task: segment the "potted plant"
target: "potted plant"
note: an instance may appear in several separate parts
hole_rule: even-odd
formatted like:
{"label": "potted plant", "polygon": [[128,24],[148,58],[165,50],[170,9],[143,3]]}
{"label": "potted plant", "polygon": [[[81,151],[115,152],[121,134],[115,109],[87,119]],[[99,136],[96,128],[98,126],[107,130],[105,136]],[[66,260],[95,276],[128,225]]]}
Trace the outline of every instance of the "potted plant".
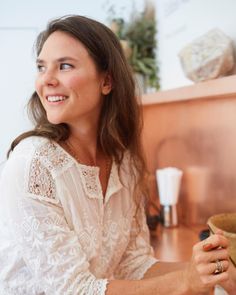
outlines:
{"label": "potted plant", "polygon": [[133,15],[127,23],[123,18],[116,17],[111,20],[110,27],[116,34],[120,40],[121,44],[123,48],[128,61],[132,68],[137,80],[139,80],[139,86],[143,87],[143,92],[148,92],[149,89],[155,90],[159,89],[158,67],[156,57],[156,24],[154,7],[148,2],[143,12],[139,14]]}

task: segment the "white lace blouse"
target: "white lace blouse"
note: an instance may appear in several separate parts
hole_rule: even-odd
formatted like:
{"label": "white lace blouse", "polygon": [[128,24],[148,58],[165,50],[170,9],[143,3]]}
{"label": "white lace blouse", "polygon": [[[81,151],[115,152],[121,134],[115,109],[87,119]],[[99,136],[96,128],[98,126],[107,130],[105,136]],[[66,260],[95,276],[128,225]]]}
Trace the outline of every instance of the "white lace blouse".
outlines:
{"label": "white lace blouse", "polygon": [[116,279],[141,279],[149,267],[157,261],[153,256],[153,251],[149,244],[149,235],[145,220],[144,211],[138,213],[138,219],[141,226],[138,230],[135,214],[135,205],[131,196],[133,187],[129,171],[128,156],[123,162],[119,177],[116,165],[113,161],[105,198],[103,198],[99,177],[99,168],[83,165],[78,163],[56,143],[40,137],[31,137],[24,140],[17,146],[7,162],[2,172],[0,184],[0,295],[36,295],[40,294],[53,295],[104,295],[109,280]]}

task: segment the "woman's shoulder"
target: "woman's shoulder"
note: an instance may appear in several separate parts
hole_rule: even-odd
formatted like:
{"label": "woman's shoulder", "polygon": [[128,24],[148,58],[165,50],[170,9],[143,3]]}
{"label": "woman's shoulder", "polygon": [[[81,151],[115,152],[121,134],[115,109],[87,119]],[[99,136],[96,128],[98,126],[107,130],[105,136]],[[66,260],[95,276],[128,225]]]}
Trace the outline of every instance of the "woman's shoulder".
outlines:
{"label": "woman's shoulder", "polygon": [[17,162],[17,159],[21,159],[24,158],[26,162],[28,162],[31,167],[38,166],[43,167],[53,174],[53,175],[57,175],[59,173],[67,167],[72,165],[71,159],[68,155],[59,145],[59,144],[54,141],[47,138],[42,137],[38,136],[32,136],[22,140],[15,148],[10,156],[9,161],[13,161]]}
{"label": "woman's shoulder", "polygon": [[66,155],[57,143],[46,138],[40,137],[30,137],[21,141],[15,148],[9,158],[4,165],[0,180],[0,190],[7,191],[10,186],[17,191],[45,201],[49,201],[53,203],[57,203],[59,202],[56,195],[56,184],[55,179],[62,171],[66,164]]}
{"label": "woman's shoulder", "polygon": [[31,136],[24,139],[19,142],[11,153],[10,155],[10,159],[12,157],[20,157],[20,156],[29,158],[28,157],[32,156],[32,154],[42,146],[48,143],[49,141],[49,139],[43,137],[37,136]]}
{"label": "woman's shoulder", "polygon": [[13,175],[12,171],[17,171],[21,175],[25,173],[25,169],[27,168],[34,158],[35,152],[39,146],[43,144],[45,140],[44,138],[29,137],[22,140],[15,146],[14,150],[10,153],[9,157],[4,163],[2,171],[4,175]]}

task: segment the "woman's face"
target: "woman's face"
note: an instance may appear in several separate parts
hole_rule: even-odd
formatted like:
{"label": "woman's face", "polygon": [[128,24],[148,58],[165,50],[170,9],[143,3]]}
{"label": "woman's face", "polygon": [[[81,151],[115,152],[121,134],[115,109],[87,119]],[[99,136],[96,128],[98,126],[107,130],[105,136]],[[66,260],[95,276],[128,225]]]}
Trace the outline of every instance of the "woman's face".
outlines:
{"label": "woman's face", "polygon": [[97,123],[102,103],[102,97],[111,91],[110,81],[107,77],[106,73],[102,73],[98,71],[94,62],[83,44],[68,34],[60,31],[56,31],[50,35],[44,44],[37,60],[37,64],[38,72],[35,84],[36,91],[46,111],[48,120],[53,124],[66,123],[69,125],[74,126],[80,122],[89,120]]}

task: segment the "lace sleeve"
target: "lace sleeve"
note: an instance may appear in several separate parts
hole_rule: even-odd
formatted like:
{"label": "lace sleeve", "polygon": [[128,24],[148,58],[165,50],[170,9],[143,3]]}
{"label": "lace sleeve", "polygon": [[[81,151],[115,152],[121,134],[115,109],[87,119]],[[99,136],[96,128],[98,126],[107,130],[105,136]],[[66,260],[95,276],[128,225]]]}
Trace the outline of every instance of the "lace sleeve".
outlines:
{"label": "lace sleeve", "polygon": [[133,280],[138,279],[142,279],[147,270],[155,263],[158,261],[153,255],[153,250],[150,245],[150,241],[149,232],[146,222],[144,208],[142,207],[139,211],[137,216],[133,218],[132,231],[131,229],[130,240],[127,249],[123,255],[118,267],[115,273],[115,278],[120,279],[129,279]]}
{"label": "lace sleeve", "polygon": [[[52,294],[59,295],[104,295],[107,283],[107,279],[97,279],[89,270],[89,262],[79,243],[76,233],[69,228],[65,218],[62,206],[60,206],[56,197],[56,187],[50,172],[38,162],[27,164],[27,159],[18,157],[8,161],[1,183],[1,197],[3,206],[0,214],[4,214],[7,227],[18,248],[18,255],[22,255],[26,267],[41,286],[46,295]],[[8,286],[14,285],[17,289],[13,274],[7,282]],[[24,178],[25,174],[29,178],[28,187],[21,184],[27,184]],[[26,165],[37,170],[29,173]],[[30,294],[21,291],[16,293],[19,295]]]}

